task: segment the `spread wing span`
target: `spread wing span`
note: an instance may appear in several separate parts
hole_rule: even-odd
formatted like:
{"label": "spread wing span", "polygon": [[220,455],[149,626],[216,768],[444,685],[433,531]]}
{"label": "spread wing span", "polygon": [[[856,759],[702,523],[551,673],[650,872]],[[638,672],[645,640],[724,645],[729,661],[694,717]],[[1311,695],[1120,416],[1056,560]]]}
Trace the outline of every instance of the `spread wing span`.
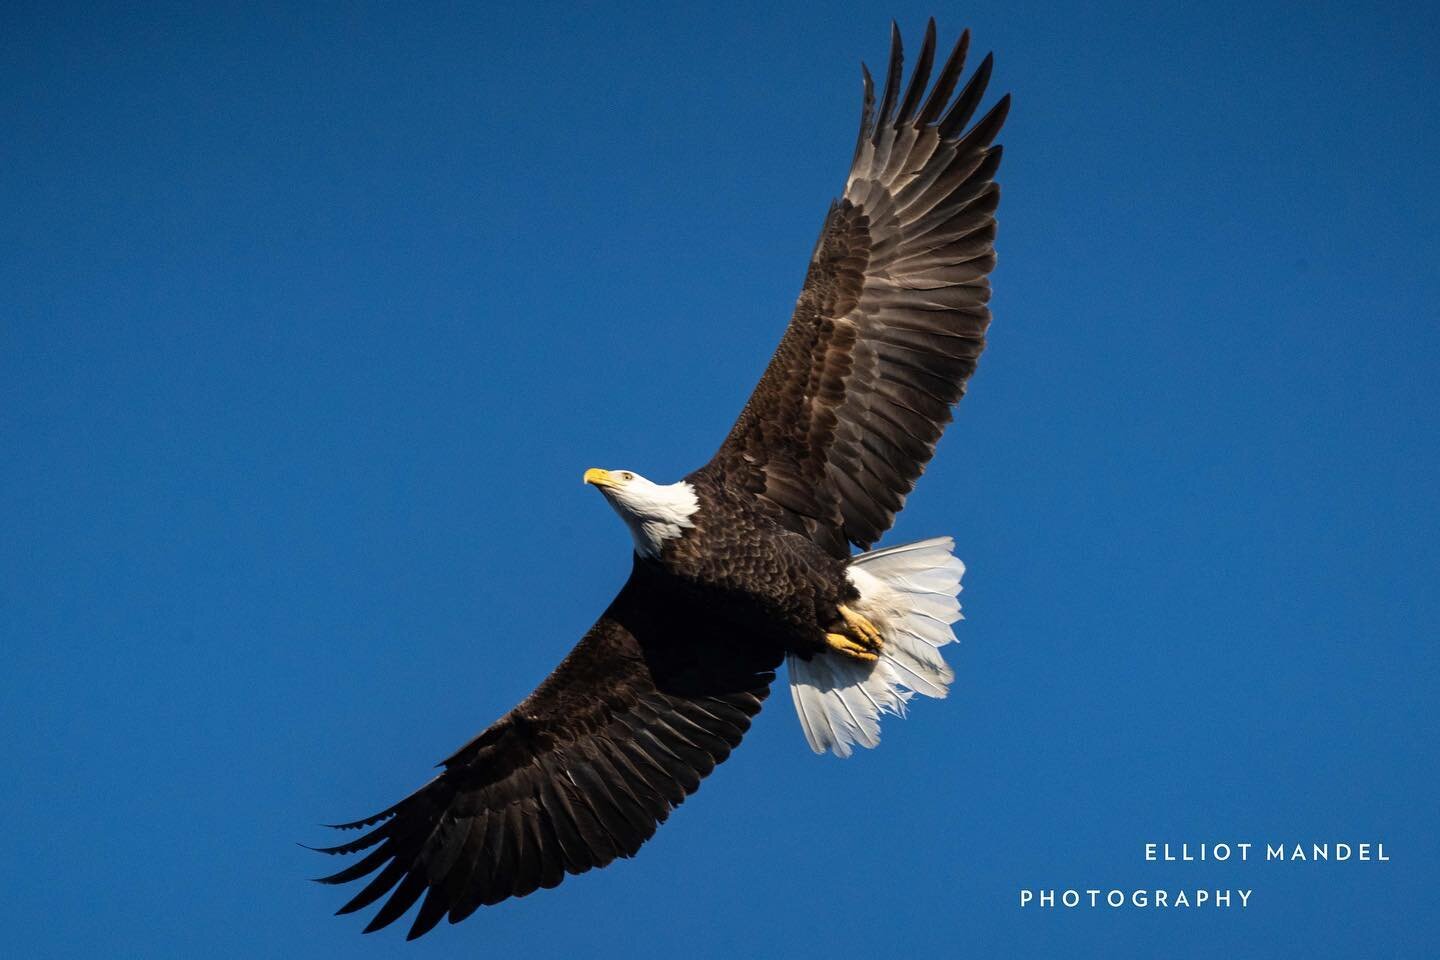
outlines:
{"label": "spread wing span", "polygon": [[413,794],[380,814],[339,827],[368,830],[357,841],[322,849],[325,853],[366,855],[320,882],[340,884],[376,874],[339,912],[348,914],[389,896],[365,930],[370,932],[392,923],[425,896],[407,938],[422,936],[446,916],[454,924],[482,906],[560,884],[566,874],[578,874],[633,854],[740,741],[769,691],[779,653],[746,648],[742,639],[677,606],[667,591],[651,586],[639,565],[604,615],[557,668],[528,698],[444,762],[442,773]]}
{"label": "spread wing span", "polygon": [[989,55],[956,95],[970,36],[964,32],[925,96],[935,52],[935,24],[930,21],[913,75],[901,95],[902,49],[898,31],[892,28],[891,59],[878,109],[870,74],[864,70],[864,100],[859,135],[844,194],[831,205],[789,327],[769,365],[721,449],[705,468],[761,499],[786,526],[804,533],[838,556],[849,555],[849,544],[868,549],[889,527],[928,461],[985,345],[999,188],[994,179],[1002,148],[992,144],[1008,112],[1008,94],[967,129],[988,85],[992,61]]}

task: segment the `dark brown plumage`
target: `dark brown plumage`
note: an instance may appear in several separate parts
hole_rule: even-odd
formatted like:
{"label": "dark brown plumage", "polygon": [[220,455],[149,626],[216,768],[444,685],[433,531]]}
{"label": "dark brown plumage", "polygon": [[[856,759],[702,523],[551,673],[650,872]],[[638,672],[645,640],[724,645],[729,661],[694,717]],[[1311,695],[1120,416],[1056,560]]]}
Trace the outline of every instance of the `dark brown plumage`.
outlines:
{"label": "dark brown plumage", "polygon": [[924,468],[985,343],[998,188],[993,182],[1001,147],[991,145],[1009,106],[1005,97],[966,132],[991,73],[989,56],[954,100],[969,40],[964,33],[926,95],[935,49],[934,21],[929,23],[915,73],[901,94],[901,39],[893,30],[890,64],[878,109],[867,70],[860,132],[844,194],[830,208],[789,328],[730,434],[712,461],[686,478],[696,505],[652,555],[637,556],[630,579],[605,613],[553,673],[524,701],[444,762],[439,776],[394,807],[340,828],[366,830],[362,837],[323,852],[361,856],[324,883],[371,879],[339,912],[348,913],[384,900],[365,931],[387,926],[420,901],[410,938],[511,896],[521,896],[633,853],[743,738],[786,653],[811,657],[857,593],[846,574],[851,544],[868,548],[889,527]]}
{"label": "dark brown plumage", "polygon": [[323,850],[328,853],[367,853],[362,859],[323,881],[343,884],[380,871],[340,912],[349,914],[394,891],[366,929],[385,927],[426,894],[409,936],[418,937],[446,916],[455,923],[481,906],[557,885],[567,873],[579,873],[631,855],[739,742],[767,694],[781,653],[769,644],[737,645],[733,634],[656,578],[650,563],[638,559],[632,576],[604,614],[560,665],[529,697],[443,763],[443,773],[389,810],[341,829],[372,827],[360,840]]}
{"label": "dark brown plumage", "polygon": [[959,136],[980,102],[992,70],[988,56],[948,110],[946,105],[962,70],[970,35],[964,32],[921,107],[936,42],[932,19],[903,102],[898,99],[902,57],[898,30],[892,29],[891,61],[878,113],[871,78],[866,70],[861,126],[845,194],[831,206],[789,327],[725,444],[704,471],[754,494],[773,509],[786,526],[807,534],[836,556],[848,556],[848,543],[867,549],[889,528],[927,462],[984,348],[999,189],[992,179],[1001,159],[1001,146],[990,146],[1008,112],[1009,96],[1002,97],[971,130]]}

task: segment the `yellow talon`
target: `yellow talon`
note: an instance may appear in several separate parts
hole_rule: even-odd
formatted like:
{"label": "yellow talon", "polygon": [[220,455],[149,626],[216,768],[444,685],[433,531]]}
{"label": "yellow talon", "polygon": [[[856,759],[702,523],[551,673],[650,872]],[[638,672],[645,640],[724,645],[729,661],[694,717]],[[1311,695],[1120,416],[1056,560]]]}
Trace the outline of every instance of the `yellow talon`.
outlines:
{"label": "yellow talon", "polygon": [[826,633],[825,638],[828,646],[833,650],[851,658],[867,662],[872,662],[878,660],[877,654],[869,650],[842,634],[836,633]]}
{"label": "yellow talon", "polygon": [[860,644],[870,651],[877,652],[884,646],[884,640],[879,631],[869,619],[842,604],[837,608]]}

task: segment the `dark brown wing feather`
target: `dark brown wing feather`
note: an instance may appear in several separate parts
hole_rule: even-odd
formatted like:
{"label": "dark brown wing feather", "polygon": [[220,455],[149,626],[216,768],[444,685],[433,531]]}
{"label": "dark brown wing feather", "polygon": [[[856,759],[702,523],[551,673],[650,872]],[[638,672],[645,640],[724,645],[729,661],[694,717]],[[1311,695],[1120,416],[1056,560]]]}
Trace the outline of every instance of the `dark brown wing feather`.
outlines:
{"label": "dark brown wing feather", "polygon": [[634,854],[670,814],[739,743],[768,692],[779,654],[709,625],[715,619],[681,607],[643,560],[611,606],[560,665],[527,699],[444,762],[443,773],[400,803],[370,818],[340,827],[371,829],[357,840],[322,852],[365,855],[322,883],[345,883],[375,875],[339,912],[350,914],[388,896],[365,932],[387,926],[424,897],[408,937],[422,936],[446,916],[454,924],[482,906],[559,884],[565,878]]}
{"label": "dark brown wing feather", "polygon": [[1002,152],[993,142],[1008,111],[1008,94],[967,131],[992,69],[989,55],[952,102],[968,46],[968,31],[963,34],[922,103],[934,56],[935,30],[931,20],[914,75],[901,97],[902,54],[898,30],[893,30],[890,64],[878,112],[871,78],[866,70],[861,126],[845,193],[830,208],[789,327],[767,369],[720,451],[705,468],[731,486],[750,491],[788,527],[806,533],[837,556],[872,545],[890,525],[929,460],[985,344],[999,187],[993,180]]}

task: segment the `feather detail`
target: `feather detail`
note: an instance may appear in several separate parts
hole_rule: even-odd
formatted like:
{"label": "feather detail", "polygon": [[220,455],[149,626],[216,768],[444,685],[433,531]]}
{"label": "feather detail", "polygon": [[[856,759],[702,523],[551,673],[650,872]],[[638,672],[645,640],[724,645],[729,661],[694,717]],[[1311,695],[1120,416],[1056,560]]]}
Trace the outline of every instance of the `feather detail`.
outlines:
{"label": "feather detail", "polygon": [[953,539],[941,537],[866,553],[853,558],[847,574],[862,596],[854,607],[878,627],[885,641],[877,663],[865,663],[831,652],[818,653],[808,661],[794,655],[788,657],[791,693],[807,742],[816,753],[832,752],[841,757],[849,757],[854,743],[871,749],[879,743],[880,717],[886,713],[903,716],[914,693],[937,699],[946,697],[953,673],[938,650],[955,639],[950,625],[962,618],[958,595],[965,565],[952,555]]}
{"label": "feather detail", "polygon": [[[865,70],[860,129],[843,193],[830,207],[788,329],[728,438],[704,470],[734,489],[747,491],[783,526],[810,538],[837,559],[849,558],[851,547],[867,550],[890,527],[929,459],[984,349],[989,317],[989,273],[993,269],[1000,147],[992,146],[1009,110],[1006,95],[969,127],[983,104],[994,65],[988,54],[958,92],[970,36],[964,33],[937,74],[935,28],[929,23],[909,84],[903,84],[903,57],[898,32],[892,30],[891,52],[878,102],[874,81]],[[900,421],[886,400],[896,386],[930,396]]]}

